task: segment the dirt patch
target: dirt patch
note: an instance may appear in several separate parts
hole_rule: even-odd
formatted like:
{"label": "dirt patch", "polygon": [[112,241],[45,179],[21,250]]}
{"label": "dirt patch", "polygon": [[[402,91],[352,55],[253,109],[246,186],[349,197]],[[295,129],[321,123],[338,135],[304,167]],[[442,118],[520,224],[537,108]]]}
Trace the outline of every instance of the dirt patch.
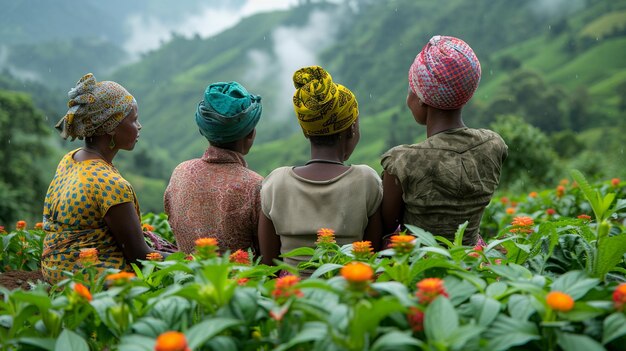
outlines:
{"label": "dirt patch", "polygon": [[25,290],[29,290],[31,283],[35,283],[39,280],[40,281],[44,281],[43,276],[40,271],[9,271],[0,274],[0,285],[11,290],[21,288]]}

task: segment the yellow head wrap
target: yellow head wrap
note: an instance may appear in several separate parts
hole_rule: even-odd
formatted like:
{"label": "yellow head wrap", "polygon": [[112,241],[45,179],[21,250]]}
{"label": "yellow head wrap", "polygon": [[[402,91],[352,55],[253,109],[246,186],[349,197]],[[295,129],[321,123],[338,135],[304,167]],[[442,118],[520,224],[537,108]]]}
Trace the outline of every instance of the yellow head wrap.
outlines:
{"label": "yellow head wrap", "polygon": [[294,73],[293,80],[296,90],[293,97],[294,109],[301,127],[307,136],[320,136],[336,134],[350,127],[356,120],[359,114],[357,101],[354,94],[344,86],[334,83],[330,74],[318,66],[312,66],[299,69]]}

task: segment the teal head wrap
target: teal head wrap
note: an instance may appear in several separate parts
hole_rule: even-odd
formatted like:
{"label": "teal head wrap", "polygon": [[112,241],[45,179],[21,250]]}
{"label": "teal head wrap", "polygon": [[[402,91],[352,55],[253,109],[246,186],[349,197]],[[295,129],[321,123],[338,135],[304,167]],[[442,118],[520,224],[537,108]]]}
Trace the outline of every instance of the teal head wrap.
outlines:
{"label": "teal head wrap", "polygon": [[219,82],[209,85],[206,89],[204,95],[204,100],[199,103],[195,116],[195,119],[201,134],[211,142],[222,144],[242,139],[254,129],[260,118],[262,112],[261,97],[259,96],[250,94],[243,86],[236,82]]}

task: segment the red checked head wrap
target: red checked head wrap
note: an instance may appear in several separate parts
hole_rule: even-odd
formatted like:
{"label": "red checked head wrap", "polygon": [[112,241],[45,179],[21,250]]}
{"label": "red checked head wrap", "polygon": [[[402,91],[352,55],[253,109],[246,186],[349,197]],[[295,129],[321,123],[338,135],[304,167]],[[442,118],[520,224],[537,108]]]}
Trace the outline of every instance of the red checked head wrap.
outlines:
{"label": "red checked head wrap", "polygon": [[445,110],[451,110],[460,108],[469,101],[478,86],[481,75],[481,68],[480,63],[470,46],[462,40],[454,37],[444,36],[433,36],[415,59],[409,70],[408,80],[411,89],[426,105]]}

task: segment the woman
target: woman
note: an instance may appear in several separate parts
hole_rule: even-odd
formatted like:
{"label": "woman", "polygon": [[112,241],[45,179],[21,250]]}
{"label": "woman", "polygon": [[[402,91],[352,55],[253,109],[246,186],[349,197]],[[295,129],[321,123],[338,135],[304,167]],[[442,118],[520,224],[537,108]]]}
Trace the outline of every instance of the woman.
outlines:
{"label": "woman", "polygon": [[251,248],[258,253],[257,227],[260,208],[260,189],[262,177],[248,168],[244,157],[252,147],[256,133],[256,127],[262,112],[261,97],[250,94],[243,86],[236,82],[219,82],[209,85],[205,90],[203,100],[199,103],[195,116],[200,132],[209,142],[209,146],[202,157],[186,161],[177,166],[172,175],[164,196],[164,207],[180,250],[190,254],[194,249],[196,240],[203,237],[213,237],[218,239],[221,250],[226,251],[246,250]]}
{"label": "woman", "polygon": [[[362,240],[370,240],[375,249],[379,248],[382,225],[378,209],[382,199],[382,187],[380,178],[373,169],[365,165],[344,165],[345,161],[349,158],[359,141],[358,105],[354,94],[345,87],[334,83],[330,74],[318,66],[304,67],[294,73],[293,80],[296,90],[293,99],[296,116],[305,136],[311,144],[311,159],[300,167],[282,167],[275,170],[263,181],[261,192],[262,214],[259,221],[259,239],[263,263],[270,264],[281,254],[303,246],[314,247],[319,228],[328,228],[334,230],[337,243],[343,245]],[[307,259],[304,257],[285,258],[286,263],[295,265]]]}
{"label": "woman", "polygon": [[469,45],[460,39],[446,36],[433,36],[416,57],[409,70],[409,89],[406,101],[416,123],[426,126],[427,139],[419,144],[396,146],[382,156],[384,197],[382,207],[382,215],[386,232],[392,232],[401,224],[411,224],[452,241],[459,226],[467,221],[468,225],[464,233],[463,244],[474,245],[480,241],[479,226],[484,211],[498,185],[502,165],[508,153],[506,144],[498,134],[490,130],[467,128],[462,118],[462,108],[470,100],[478,86],[481,75],[480,62]]}
{"label": "woman", "polygon": [[63,271],[77,271],[81,269],[80,255],[81,249],[97,249],[98,259],[96,266],[100,272],[109,268],[129,270],[131,264],[153,252],[146,243],[142,232],[138,202],[132,187],[111,163],[119,150],[133,150],[138,139],[141,126],[138,120],[138,108],[134,97],[119,84],[109,81],[97,82],[93,74],[87,74],[79,80],[76,86],[69,91],[68,113],[55,125],[64,139],[85,139],[84,146],[65,155],[59,164],[46,196],[43,210],[45,236],[42,257],[42,273],[49,283],[54,284],[63,279]]}

